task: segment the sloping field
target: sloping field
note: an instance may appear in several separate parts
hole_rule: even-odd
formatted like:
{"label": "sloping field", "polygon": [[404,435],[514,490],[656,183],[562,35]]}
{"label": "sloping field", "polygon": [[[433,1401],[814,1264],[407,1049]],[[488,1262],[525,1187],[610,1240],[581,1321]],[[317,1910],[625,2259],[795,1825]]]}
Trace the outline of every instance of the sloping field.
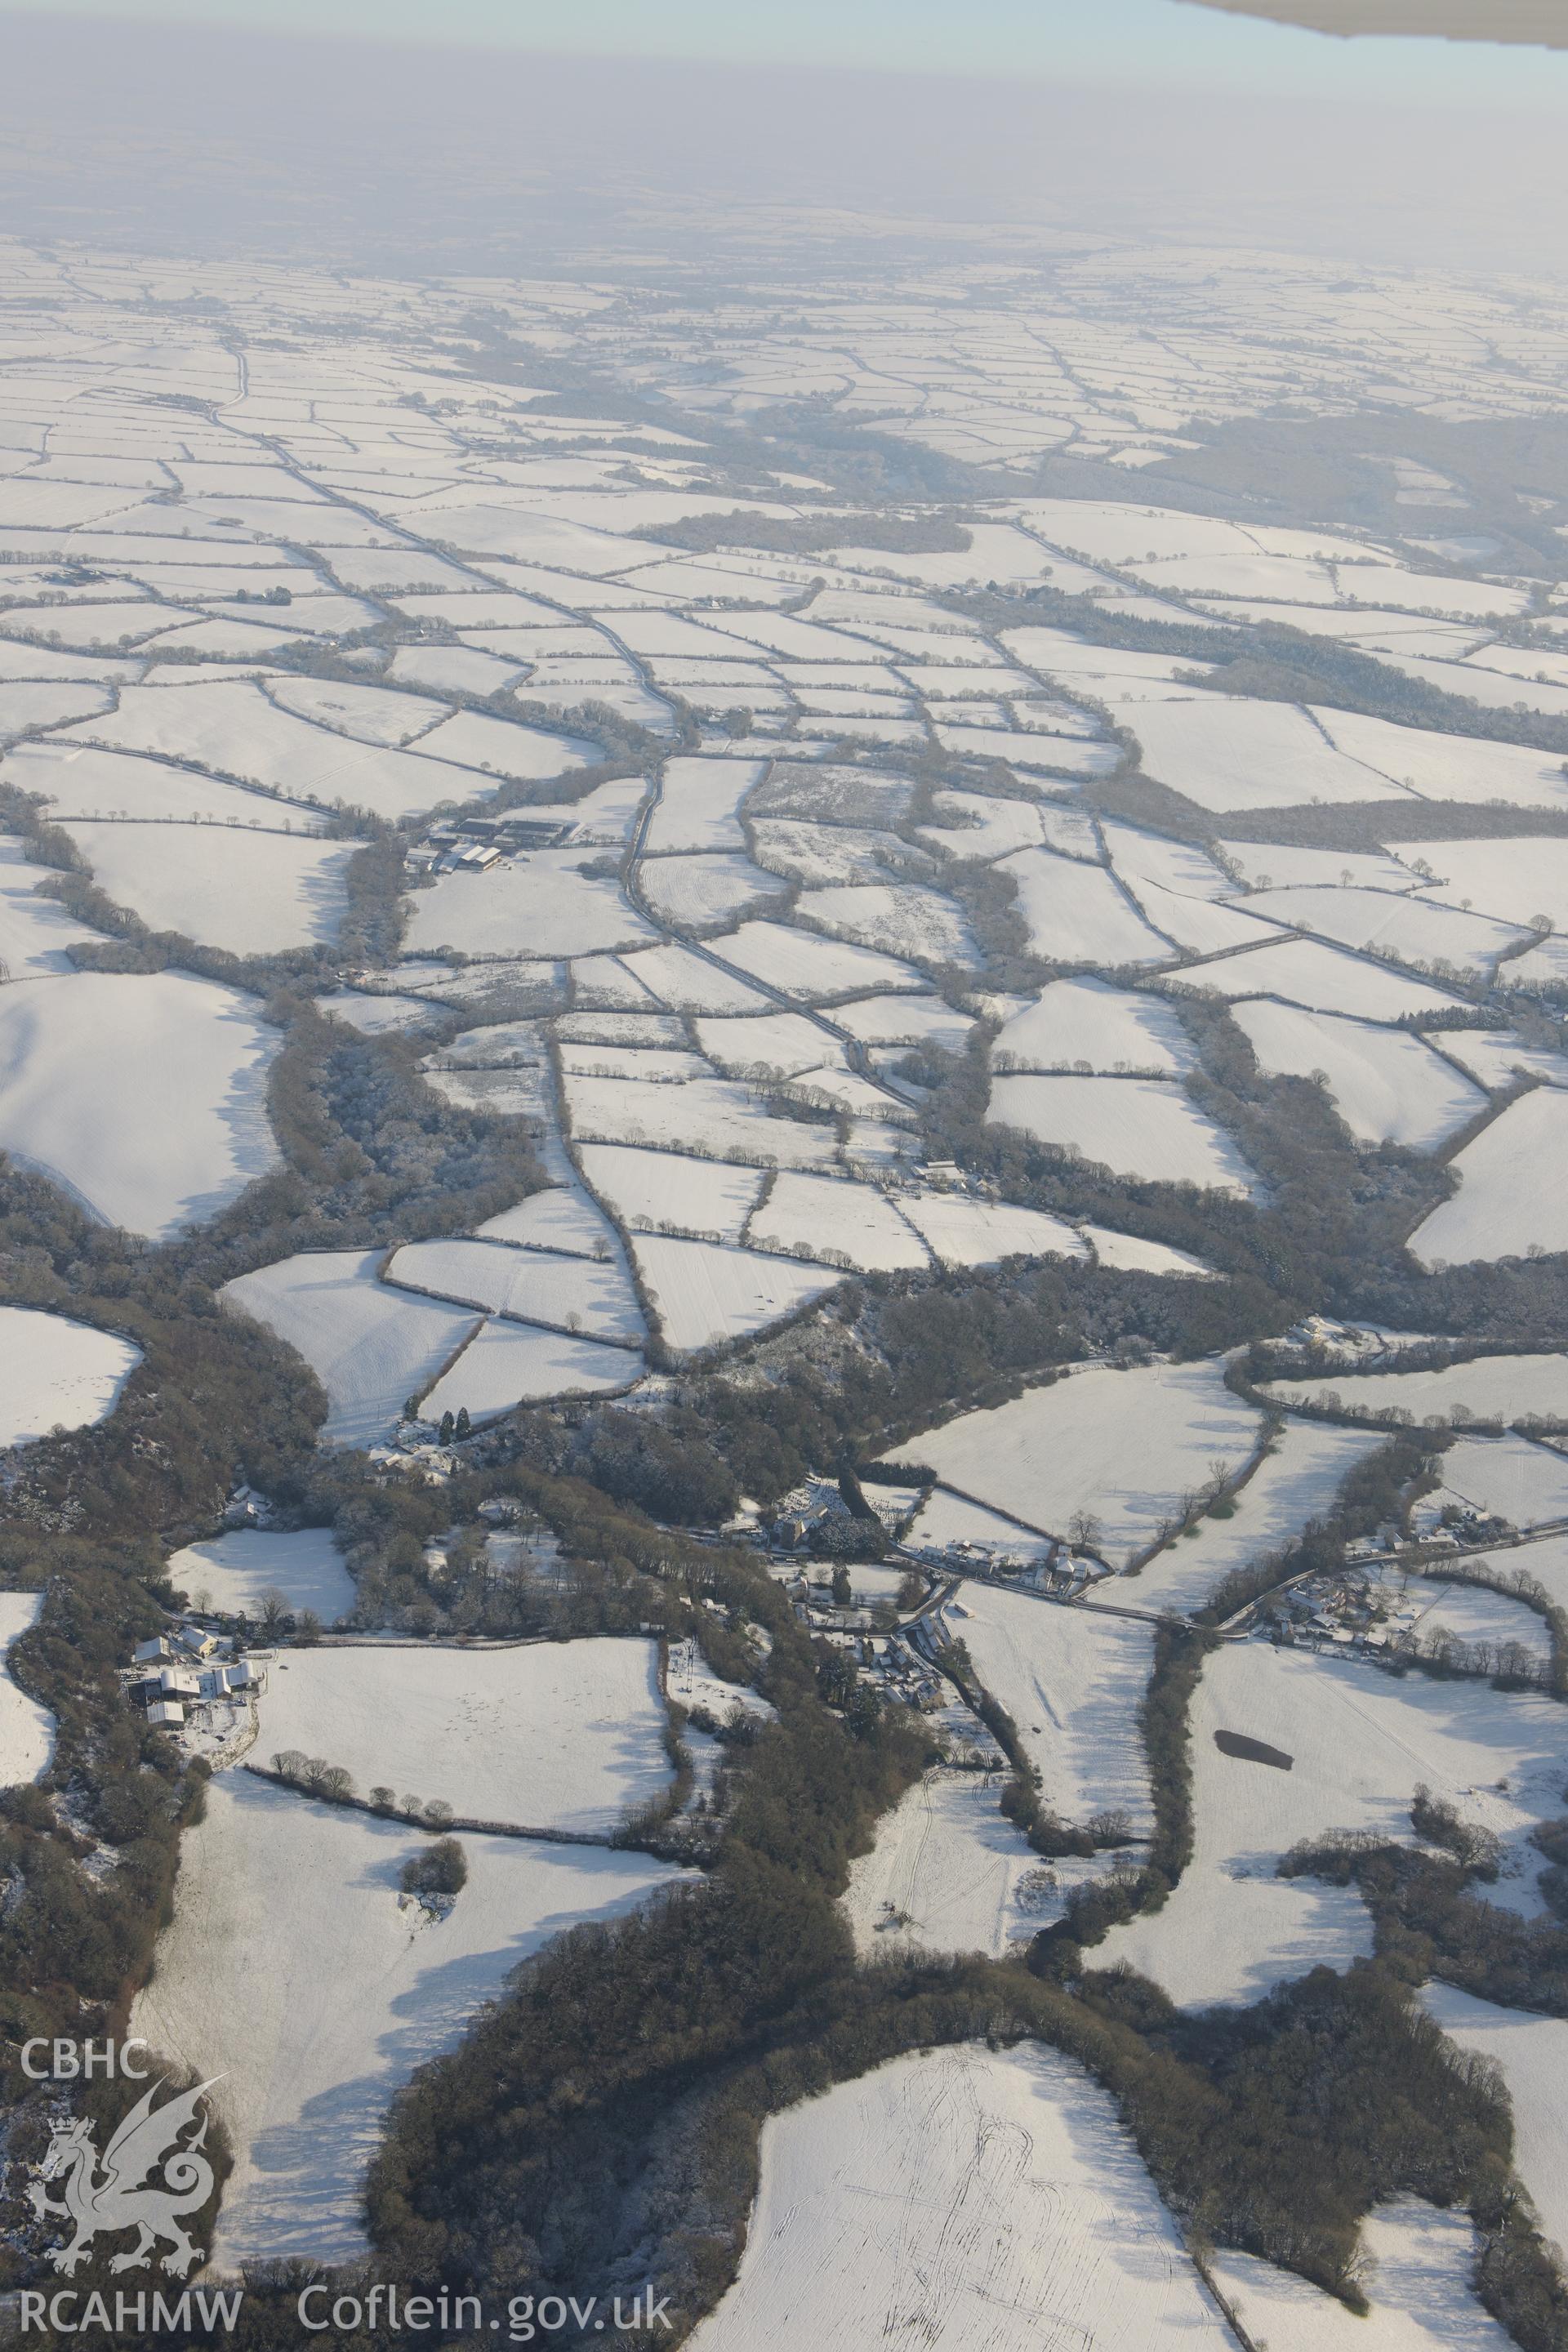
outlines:
{"label": "sloping field", "polygon": [[1026,1752],[1040,1772],[1042,1801],[1066,1822],[1081,1823],[1103,1810],[1125,1811],[1137,1835],[1148,1835],[1154,1817],[1137,1713],[1152,1664],[1154,1628],[1148,1623],[1085,1612],[979,1582],[965,1582],[960,1603],[944,1612],[950,1633],[966,1643],[981,1684],[1012,1717]]}
{"label": "sloping field", "polygon": [[[1164,1908],[1114,1930],[1100,1948],[1109,1967],[1124,1960],[1156,1979],[1182,2007],[1256,2000],[1279,1979],[1298,1977],[1320,1962],[1337,1967],[1372,1948],[1371,1920],[1356,1890],[1274,1876],[1276,1861],[1295,1843],[1339,1828],[1369,1828],[1399,1841],[1412,1836],[1408,1811],[1417,1782],[1505,1842],[1503,1874],[1489,1899],[1529,1911],[1542,1859],[1525,1842],[1533,1822],[1559,1812],[1568,1733],[1553,1701],[1530,1693],[1500,1693],[1483,1684],[1391,1677],[1367,1667],[1250,1642],[1225,1646],[1207,1660],[1191,1710],[1195,1831],[1194,1857]],[[1218,1729],[1257,1739],[1293,1758],[1289,1771],[1223,1752],[1215,1742]]]}
{"label": "sloping field", "polygon": [[1173,945],[1151,928],[1110,873],[1041,847],[1023,850],[1002,858],[994,869],[1016,882],[1017,909],[1027,926],[1030,946],[1036,954],[1060,963],[1086,962],[1105,965],[1163,963],[1173,959]]}
{"label": "sloping field", "polygon": [[639,1232],[632,1240],[633,1254],[668,1346],[679,1351],[695,1350],[752,1335],[835,1286],[843,1277],[837,1270],[701,1241],[672,1239]]}
{"label": "sloping field", "polygon": [[268,681],[265,689],[268,700],[278,708],[365,743],[384,748],[400,748],[423,735],[450,712],[450,705],[423,695],[335,679],[286,677]]}
{"label": "sloping field", "polygon": [[927,1044],[950,1051],[961,1051],[973,1023],[972,1015],[955,1011],[938,997],[871,996],[835,1007],[833,1024],[866,1045]]}
{"label": "sloping field", "polygon": [[1005,1021],[992,1045],[992,1066],[998,1072],[1067,1072],[1087,1063],[1090,1071],[1104,1075],[1137,1073],[1176,1076],[1195,1066],[1196,1053],[1172,1008],[1162,1001],[1089,977],[1052,982],[1026,1009]]}
{"label": "sloping field", "polygon": [[1560,2246],[1568,2244],[1568,2144],[1562,2126],[1568,2095],[1568,2021],[1495,2005],[1432,1979],[1422,1990],[1421,2000],[1427,2012],[1461,2048],[1494,2062],[1500,2069],[1513,2111],[1515,2168],[1538,2210],[1545,2235]]}
{"label": "sloping field", "polygon": [[68,1429],[95,1425],[112,1412],[127,1378],[142,1360],[142,1351],[125,1339],[56,1314],[0,1304],[0,1449],[37,1442],[58,1425]]}
{"label": "sloping field", "polygon": [[1332,946],[1312,940],[1289,940],[1170,975],[1165,984],[1235,999],[1270,995],[1308,1008],[1392,1023],[1403,1016],[1452,1009],[1457,1001],[1440,990]]}
{"label": "sloping field", "polygon": [[721,851],[643,858],[637,867],[637,885],[656,919],[677,928],[715,929],[787,893],[787,884],[755,865],[741,851]]}
{"label": "sloping field", "polygon": [[1107,2094],[1062,2054],[1034,2044],[1002,2053],[970,2045],[908,2054],[768,2120],[762,2130],[760,2189],[737,2282],[690,2339],[694,2352],[755,2352],[760,2345],[798,2341],[818,2352],[858,2352],[882,2343],[940,2347],[940,2352],[1037,2352],[1047,2344],[1134,2352],[1168,2341],[1219,2349],[1230,2337]]}
{"label": "sloping field", "polygon": [[1092,1366],[997,1407],[961,1415],[938,1429],[913,1436],[900,1454],[931,1467],[940,1480],[1047,1533],[1065,1537],[1074,1514],[1085,1509],[1100,1519],[1101,1533],[1093,1548],[1115,1567],[1151,1542],[1183,1491],[1203,1485],[1211,1460],[1226,1459],[1234,1468],[1248,1458],[1256,1440],[1258,1417],[1225,1387],[1215,1362],[1160,1365],[1124,1371]]}
{"label": "sloping field", "polygon": [[1018,1890],[1039,1863],[1020,1832],[999,1811],[996,1775],[935,1768],[927,1772],[877,1823],[875,1846],[853,1863],[843,1903],[861,1957],[873,1958],[891,1946],[939,1952],[977,1951],[1003,1958],[1016,1940],[1030,1937],[1043,1922]]}
{"label": "sloping field", "polygon": [[1433,1150],[1485,1108],[1485,1095],[1416,1036],[1263,999],[1237,1003],[1233,1011],[1265,1074],[1310,1077],[1321,1071],[1336,1109],[1352,1133],[1363,1142],[1393,1141],[1415,1150]]}
{"label": "sloping field", "polygon": [[1561,760],[1542,751],[1395,724],[1359,713],[1324,709],[1314,714],[1338,748],[1363,763],[1368,772],[1402,783],[1424,799],[1474,803],[1502,800],[1519,807],[1568,806],[1568,781],[1563,778]]}
{"label": "sloping field", "polygon": [[362,1796],[376,1784],[448,1802],[458,1812],[502,1822],[605,1835],[625,1812],[664,1791],[670,1775],[661,1745],[663,1718],[654,1644],[645,1640],[605,1638],[479,1648],[374,1643],[281,1653],[273,1664],[259,1707],[258,1762],[291,1748],[348,1769]]}
{"label": "sloping field", "polygon": [[842,1051],[819,1022],[802,1013],[778,1013],[765,1015],[699,1019],[694,1025],[698,1045],[714,1065],[727,1075],[741,1076],[786,1076],[821,1066]]}
{"label": "sloping field", "polygon": [[1452,1031],[1442,1034],[1442,1051],[1489,1089],[1509,1088],[1521,1073],[1560,1087],[1568,1086],[1568,1058],[1545,1047],[1526,1042],[1515,1030],[1500,1031]]}
{"label": "sloping field", "polygon": [[486,782],[473,771],[399,750],[363,743],[274,707],[258,685],[244,680],[200,678],[174,691],[147,685],[123,688],[115,713],[86,721],[75,731],[77,739],[152,754],[190,759],[218,775],[262,783],[291,799],[363,807],[392,821],[426,813],[442,801],[466,803],[486,793]]}
{"label": "sloping field", "polygon": [[626,1387],[642,1376],[642,1357],[629,1349],[521,1323],[494,1319],[485,1322],[421,1402],[421,1416],[438,1424],[444,1413],[466,1408],[475,1424],[497,1416],[521,1403],[566,1395],[601,1393]]}
{"label": "sloping field", "polygon": [[777,1176],[765,1204],[752,1216],[745,1237],[753,1245],[820,1257],[826,1253],[865,1271],[923,1268],[930,1263],[926,1248],[893,1203],[875,1188],[819,1176],[785,1171]]}
{"label": "sloping field", "polygon": [[[1016,1522],[938,1486],[924,1490],[925,1499],[918,1505],[907,1539],[912,1547],[942,1549],[957,1543],[977,1545],[995,1554],[1034,1562],[1048,1558],[1053,1549],[1053,1538],[1027,1531]],[[923,1491],[917,1487],[911,1491],[918,1496]]]}
{"label": "sloping field", "polygon": [[1511,1103],[1457,1155],[1451,1165],[1459,1179],[1458,1192],[1437,1206],[1413,1232],[1407,1247],[1419,1265],[1431,1269],[1439,1263],[1466,1264],[1526,1255],[1533,1246],[1551,1253],[1568,1249],[1568,1192],[1560,1180],[1568,1147],[1568,1096],[1544,1086]]}
{"label": "sloping field", "polygon": [[1540,1615],[1523,1602],[1480,1586],[1463,1581],[1444,1583],[1428,1577],[1414,1596],[1422,1604],[1413,1630],[1423,1638],[1447,1633],[1464,1643],[1487,1646],[1494,1654],[1505,1653],[1511,1658],[1521,1654],[1543,1666],[1551,1657],[1552,1643],[1549,1629]]}
{"label": "sloping field", "polygon": [[216,983],[167,971],[147,975],[85,973],[13,984],[0,991],[0,1147],[50,1175],[102,1222],[158,1239],[219,1212],[279,1157],[264,1106],[267,1072],[281,1036],[262,1024],[257,1001]]}
{"label": "sloping field", "polygon": [[745,836],[736,812],[740,802],[765,773],[766,761],[756,760],[677,756],[664,763],[658,800],[647,824],[645,845],[647,853],[745,849]]}
{"label": "sloping field", "polygon": [[616,880],[578,873],[576,864],[584,852],[536,852],[521,864],[503,862],[480,874],[458,872],[438,876],[432,886],[415,893],[404,946],[409,954],[439,953],[448,949],[474,957],[517,955],[558,957],[637,947],[657,936],[649,923],[628,905]]}
{"label": "sloping field", "polygon": [[676,1874],[646,1856],[487,1836],[464,1837],[470,1878],[447,1918],[437,1923],[397,1899],[398,1872],[426,1842],[399,1823],[309,1801],[238,1772],[214,1782],[205,1819],[184,1840],[174,1923],[161,1940],[154,1976],[132,2010],[132,2029],[205,2078],[222,2076],[212,2095],[237,2153],[212,2252],[220,2271],[264,2258],[362,2259],[368,2251],[360,2208],[361,2184],[393,2096],[420,2064],[455,2045],[478,2007],[500,1994],[510,1970],[574,1920],[615,1917]]}
{"label": "sloping field", "polygon": [[[1444,1483],[1436,1500],[1456,1496],[1488,1513],[1497,1513],[1521,1528],[1568,1517],[1568,1456],[1553,1448],[1511,1434],[1495,1438],[1477,1437],[1458,1439],[1442,1456],[1441,1474]],[[1528,1553],[1519,1564],[1529,1566]]]}
{"label": "sloping field", "polygon": [[673,1151],[640,1150],[627,1145],[586,1143],[579,1153],[585,1180],[622,1224],[738,1242],[764,1181],[763,1171],[690,1157]]}
{"label": "sloping field", "polygon": [[293,1611],[310,1609],[330,1627],[353,1607],[356,1588],[330,1528],[314,1528],[292,1532],[241,1528],[174,1552],[166,1563],[169,1581],[185,1592],[191,1605],[226,1614],[259,1615],[263,1596],[268,1590],[281,1591]]}
{"label": "sloping field", "polygon": [[1370,2260],[1366,2283],[1369,2309],[1363,2317],[1298,2275],[1230,2249],[1217,2249],[1210,2257],[1213,2274],[1254,2345],[1272,2352],[1452,2352],[1461,2344],[1470,2352],[1510,2352],[1513,2340],[1480,2303],[1472,2285],[1478,2252],[1477,2233],[1468,2215],[1405,2198],[1374,2209],[1362,2223],[1361,2243]]}
{"label": "sloping field", "polygon": [[405,1402],[428,1386],[478,1325],[474,1312],[391,1288],[376,1279],[383,1252],[303,1253],[226,1284],[219,1296],[264,1324],[304,1357],[327,1391],[330,1411],[321,1434],[328,1442],[365,1446],[389,1433],[402,1417]]}
{"label": "sloping field", "polygon": [[59,819],[120,818],[274,827],[308,836],[326,820],[300,804],[217,781],[164,761],[69,742],[37,741],[17,747],[7,755],[8,779],[30,793],[42,793],[52,804],[51,814]]}
{"label": "sloping field", "polygon": [[1076,1257],[1085,1255],[1081,1239],[1072,1227],[1045,1213],[1006,1203],[931,1192],[900,1195],[900,1208],[943,1265],[953,1266],[996,1264],[1008,1257],[1054,1255]]}
{"label": "sloping field", "polygon": [[601,1260],[510,1248],[502,1243],[459,1238],[408,1244],[392,1253],[384,1278],[402,1287],[525,1320],[581,1331],[584,1337],[639,1341],[644,1334],[643,1319],[629,1278],[618,1255]]}
{"label": "sloping field", "polygon": [[1130,881],[1127,886],[1149,921],[1169,940],[1188,955],[1207,955],[1265,943],[1278,937],[1278,927],[1259,915],[1241,909],[1229,901],[1167,887],[1157,882],[1142,878]]}
{"label": "sloping field", "polygon": [[347,905],[345,870],[362,845],[356,842],[328,842],[213,824],[92,823],[65,825],[99,886],[114,903],[130,908],[154,932],[174,931],[197,943],[237,954],[270,954],[335,940]]}
{"label": "sloping field", "polygon": [[[1399,858],[1411,884],[1419,883],[1424,896],[1453,906],[1465,899],[1508,923],[1528,927],[1542,913],[1560,929],[1568,924],[1568,840],[1560,835],[1438,839],[1397,845],[1390,854]],[[1414,873],[1412,861],[1418,856],[1431,868],[1435,878],[1426,879]]]}
{"label": "sloping field", "polygon": [[562,1081],[572,1134],[582,1143],[663,1145],[677,1152],[767,1165],[819,1167],[831,1163],[837,1148],[834,1128],[771,1117],[743,1085],[716,1078],[678,1083],[584,1076],[568,1073]]}
{"label": "sloping field", "polygon": [[592,1258],[612,1255],[615,1244],[614,1233],[591,1199],[579,1188],[556,1185],[533,1194],[476,1228],[479,1237],[521,1248],[537,1249]]}
{"label": "sloping field", "polygon": [[[551,782],[599,757],[596,749],[582,740],[551,733],[483,713],[462,709],[430,730],[411,747],[419,757],[453,762],[471,772],[478,771],[521,781]],[[466,789],[471,797],[487,791],[479,776],[470,772]],[[448,785],[447,796],[458,796]]]}
{"label": "sloping field", "polygon": [[1282,1379],[1266,1383],[1267,1391],[1284,1405],[1299,1401],[1315,1402],[1331,1389],[1344,1405],[1383,1412],[1397,1409],[1411,1412],[1418,1422],[1436,1414],[1467,1421],[1500,1419],[1507,1423],[1527,1414],[1568,1418],[1568,1354],[1485,1355],[1436,1370],[1324,1375],[1305,1380]]}
{"label": "sloping field", "polygon": [[934,963],[975,967],[981,960],[970,929],[956,904],[940,892],[914,883],[865,885],[803,890],[795,904],[799,920],[828,934],[898,956]]}
{"label": "sloping field", "polygon": [[[929,980],[914,967],[874,949],[763,920],[742,923],[735,932],[711,941],[711,950],[726,962],[783,994],[805,1003],[822,1003],[868,992],[929,988]],[[713,1011],[731,1009],[714,1004]]]}
{"label": "sloping field", "polygon": [[75,969],[67,951],[69,944],[95,940],[99,935],[69,915],[56,900],[39,894],[40,886],[48,878],[47,870],[26,861],[21,841],[0,837],[0,956],[12,981],[40,976],[69,974]]}
{"label": "sloping field", "polygon": [[1182,1089],[1167,1082],[1136,1076],[997,1076],[991,1084],[986,1123],[1010,1127],[1121,1174],[1246,1194],[1254,1189],[1255,1176],[1229,1139],[1204,1115]]}
{"label": "sloping field", "polygon": [[1434,965],[1446,962],[1468,979],[1489,978],[1500,954],[1521,944],[1525,936],[1520,929],[1488,916],[1379,889],[1298,886],[1258,893],[1247,901],[1258,913],[1349,946],[1400,961]]}
{"label": "sloping field", "polygon": [[1099,1262],[1110,1270],[1153,1274],[1179,1278],[1215,1279],[1214,1270],[1194,1255],[1163,1244],[1085,1223],[1079,1228],[1083,1237],[1093,1248]]}
{"label": "sloping field", "polygon": [[12,1644],[35,1624],[42,1604],[42,1594],[32,1592],[4,1592],[0,1594],[0,1786],[8,1787],[37,1780],[47,1767],[53,1754],[55,1717],[19,1688],[10,1674],[7,1654]]}
{"label": "sloping field", "polygon": [[1215,813],[1291,806],[1316,801],[1331,803],[1368,803],[1405,798],[1401,786],[1373,772],[1331,743],[1306,712],[1283,703],[1196,693],[1189,700],[1142,702],[1129,717],[1142,747],[1144,772],[1205,809]]}
{"label": "sloping field", "polygon": [[[1201,1607],[1226,1576],[1297,1538],[1308,1520],[1329,1516],[1339,1486],[1354,1465],[1384,1441],[1379,1433],[1300,1421],[1287,1422],[1275,1449],[1234,1496],[1235,1515],[1231,1519],[1200,1518],[1195,1536],[1178,1538],[1149,1561],[1132,1582],[1112,1584],[1100,1598],[1137,1607],[1190,1612]],[[1086,1605],[1092,1606],[1098,1595],[1091,1588]]]}
{"label": "sloping field", "polygon": [[[766,1011],[768,1000],[746,982],[708,958],[675,941],[640,950],[623,960],[618,968],[623,981],[628,983],[626,995],[616,995],[610,1001],[656,1006],[661,1004],[683,1013],[734,1014]],[[580,988],[576,1002],[584,1002]]]}

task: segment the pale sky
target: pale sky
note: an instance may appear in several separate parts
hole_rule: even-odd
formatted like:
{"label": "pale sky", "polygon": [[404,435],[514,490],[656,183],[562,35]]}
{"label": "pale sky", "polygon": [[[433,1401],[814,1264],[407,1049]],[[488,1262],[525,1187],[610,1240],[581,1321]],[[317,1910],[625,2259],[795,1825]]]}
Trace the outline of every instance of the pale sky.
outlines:
{"label": "pale sky", "polygon": [[1568,107],[1568,52],[1425,39],[1369,38],[1349,41],[1210,10],[1183,0],[9,0],[14,13],[252,28],[273,32],[629,58],[638,57],[886,69],[1069,83],[1171,85],[1368,100],[1550,109]]}

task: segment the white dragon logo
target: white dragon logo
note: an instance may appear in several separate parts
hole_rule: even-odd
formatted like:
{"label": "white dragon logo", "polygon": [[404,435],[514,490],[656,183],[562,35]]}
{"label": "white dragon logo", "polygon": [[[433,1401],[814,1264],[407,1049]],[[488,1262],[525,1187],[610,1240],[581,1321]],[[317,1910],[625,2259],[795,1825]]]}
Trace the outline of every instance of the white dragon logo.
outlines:
{"label": "white dragon logo", "polygon": [[[181,2147],[179,2136],[197,2119],[197,2105],[216,2077],[173,2097],[154,2110],[152,2101],[163,2080],[153,2084],[119,2125],[100,2162],[90,2121],[79,2117],[58,2125],[26,2192],[37,2216],[59,2216],[74,2224],[75,2236],[48,2253],[55,2269],[70,2276],[88,2257],[95,2236],[136,2229],[137,2244],[110,2260],[111,2273],[147,2267],[158,2244],[167,2242],[171,2250],[161,2263],[163,2272],[185,2276],[203,2256],[182,2225],[182,2217],[201,2209],[216,2183],[213,2168],[201,2151],[209,2122],[204,2114],[195,2137]],[[50,2200],[41,2184],[65,2177],[64,2200]],[[166,2187],[147,2185],[161,2165]]]}

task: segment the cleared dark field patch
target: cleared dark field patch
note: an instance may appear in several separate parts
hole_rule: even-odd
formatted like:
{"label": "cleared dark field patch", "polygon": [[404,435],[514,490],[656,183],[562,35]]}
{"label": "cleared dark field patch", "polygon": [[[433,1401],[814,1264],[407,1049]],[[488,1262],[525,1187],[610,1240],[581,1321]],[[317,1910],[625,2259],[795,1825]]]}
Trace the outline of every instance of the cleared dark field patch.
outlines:
{"label": "cleared dark field patch", "polygon": [[1288,1771],[1293,1768],[1293,1756],[1248,1736],[1222,1729],[1214,1733],[1215,1746],[1226,1755]]}

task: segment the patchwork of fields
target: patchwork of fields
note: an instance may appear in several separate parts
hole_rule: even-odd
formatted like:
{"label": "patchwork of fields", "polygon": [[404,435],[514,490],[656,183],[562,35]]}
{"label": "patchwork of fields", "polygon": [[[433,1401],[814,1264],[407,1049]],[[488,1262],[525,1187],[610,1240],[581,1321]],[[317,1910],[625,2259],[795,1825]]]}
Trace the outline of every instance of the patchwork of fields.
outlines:
{"label": "patchwork of fields", "polygon": [[[1568,1553],[1568,500],[1551,496],[1568,315],[1554,289],[1334,279],[1304,262],[1073,247],[1050,264],[741,265],[709,289],[655,256],[530,278],[359,277],[0,244],[0,1904],[16,2030],[134,1996],[130,2027],[205,2084],[232,2149],[210,2263],[436,2264],[449,2278],[678,2261],[694,2346],[1141,2347],[1183,2336],[1302,2352],[1507,2345],[1472,2222],[1513,2168],[1548,2236],[1568,2236],[1561,2098]],[[1454,2072],[1444,2171],[1410,2091],[1410,2156],[1345,2187],[1343,2214],[1256,2224],[1172,2123],[1275,2035],[1281,1988],[1383,1985],[1394,1874],[1449,1874],[1398,1948],[1404,2022]],[[1337,1836],[1385,1877],[1280,1873],[1292,1847]],[[1279,2074],[1257,2095],[1256,2167],[1277,2194]],[[1474,2105],[1507,2093],[1516,2128],[1475,2158]],[[541,2079],[544,1986],[574,2058]],[[5,2181],[24,2267],[48,2244]]]}

